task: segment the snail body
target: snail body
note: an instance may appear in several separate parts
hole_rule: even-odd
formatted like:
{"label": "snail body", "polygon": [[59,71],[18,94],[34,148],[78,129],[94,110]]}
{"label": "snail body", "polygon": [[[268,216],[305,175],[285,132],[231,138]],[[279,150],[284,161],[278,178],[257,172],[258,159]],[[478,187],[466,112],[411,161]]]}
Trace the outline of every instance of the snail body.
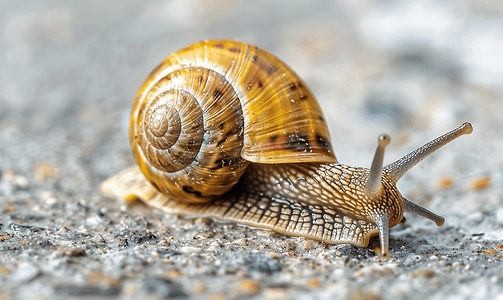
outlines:
{"label": "snail body", "polygon": [[242,42],[222,40],[211,40],[194,44],[170,55],[151,73],[140,89],[132,107],[130,127],[131,146],[138,166],[126,170],[103,183],[101,189],[105,193],[129,200],[138,198],[150,205],[169,213],[193,216],[205,216],[269,229],[291,236],[303,236],[331,244],[348,243],[362,247],[368,246],[370,237],[379,235],[381,243],[381,257],[388,257],[388,232],[390,227],[405,222],[404,211],[412,212],[433,220],[440,226],[445,222],[443,218],[405,199],[396,188],[396,182],[411,168],[434,151],[463,134],[471,134],[472,126],[466,123],[387,166],[382,166],[384,149],[391,139],[386,135],[380,135],[374,160],[370,169],[345,165],[338,162],[332,148],[329,131],[319,104],[304,82],[287,66],[273,55],[257,47]]}

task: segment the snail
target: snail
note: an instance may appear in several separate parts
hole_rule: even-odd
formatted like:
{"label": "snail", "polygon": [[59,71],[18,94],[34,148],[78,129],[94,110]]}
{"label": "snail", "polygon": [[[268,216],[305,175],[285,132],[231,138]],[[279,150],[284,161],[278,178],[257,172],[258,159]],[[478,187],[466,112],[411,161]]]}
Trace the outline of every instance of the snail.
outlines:
{"label": "snail", "polygon": [[139,198],[147,204],[168,213],[190,216],[203,216],[268,229],[289,236],[300,236],[332,244],[351,244],[361,247],[368,246],[370,237],[379,235],[382,259],[389,257],[388,243],[390,227],[405,223],[404,212],[410,212],[432,220],[439,226],[443,225],[444,218],[404,198],[396,188],[396,183],[407,171],[436,150],[460,136],[472,133],[472,126],[468,122],[428,143],[393,163],[383,167],[384,150],[391,140],[388,135],[379,135],[377,148],[370,169],[340,164],[335,156],[325,118],[316,99],[302,79],[284,63],[268,52],[247,43],[227,40],[209,40],[194,44],[172,54],[153,70],[139,90],[132,108],[130,123],[130,142],[138,166],[132,167],[105,181],[101,187],[102,193],[131,201]]}

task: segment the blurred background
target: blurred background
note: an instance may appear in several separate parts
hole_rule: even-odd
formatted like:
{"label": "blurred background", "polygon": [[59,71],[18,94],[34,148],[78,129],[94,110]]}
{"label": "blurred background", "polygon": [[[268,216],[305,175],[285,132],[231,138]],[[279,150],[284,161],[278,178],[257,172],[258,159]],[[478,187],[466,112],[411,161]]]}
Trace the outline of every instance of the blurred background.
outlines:
{"label": "blurred background", "polygon": [[[81,191],[96,192],[99,181],[134,163],[128,146],[127,129],[129,109],[136,92],[149,72],[171,52],[200,40],[216,38],[236,39],[258,45],[280,57],[304,78],[319,100],[329,124],[335,150],[340,162],[369,167],[378,134],[386,132],[393,138],[384,162],[389,163],[431,139],[467,121],[471,121],[475,129],[472,135],[463,137],[414,169],[403,181],[417,183],[412,187],[404,183],[401,191],[425,199],[446,198],[441,189],[456,186],[461,209],[486,209],[501,204],[503,152],[502,136],[503,86],[503,2],[496,0],[474,1],[308,1],[166,0],[145,2],[131,1],[90,1],[82,2],[52,1],[1,1],[0,17],[0,168],[32,176],[37,164],[57,165],[59,175],[58,188],[71,194]],[[473,180],[481,180],[483,188],[473,193]]]}
{"label": "blurred background", "polygon": [[[503,0],[396,1],[390,0],[327,1],[266,0],[246,1],[231,0],[91,1],[0,1],[0,209],[18,203],[31,205],[10,206],[3,211],[29,216],[33,208],[41,219],[26,219],[49,227],[80,223],[65,209],[75,202],[93,215],[104,204],[98,190],[101,181],[134,163],[129,147],[127,130],[130,107],[138,89],[151,70],[170,53],[200,40],[217,38],[242,40],[268,50],[290,65],[307,83],[319,100],[330,128],[334,149],[340,162],[358,166],[370,166],[378,135],[386,132],[393,138],[385,156],[385,164],[394,161],[419,146],[467,121],[473,124],[474,132],[455,141],[421,163],[402,179],[398,186],[408,199],[426,206],[446,217],[445,231],[454,227],[466,237],[476,236],[489,241],[503,240]],[[431,222],[407,215],[408,222],[401,236],[421,228],[433,228],[430,236],[424,237],[432,247],[449,245],[457,249],[456,239],[445,241]],[[490,277],[467,275],[485,282]],[[400,238],[400,228],[391,232]],[[56,210],[62,202],[65,210]]]}
{"label": "blurred background", "polygon": [[167,0],[144,3],[136,1],[94,1],[78,2],[56,1],[1,1],[0,17],[0,167],[28,171],[39,161],[60,165],[64,159],[87,162],[82,171],[94,183],[132,163],[127,140],[127,128],[129,109],[136,92],[149,72],[165,57],[175,50],[200,40],[216,38],[236,39],[258,45],[280,57],[304,78],[319,100],[328,120],[335,150],[341,163],[369,166],[377,135],[387,132],[394,138],[386,157],[388,163],[408,151],[466,121],[473,122],[475,132],[448,148],[428,169],[428,175],[461,170],[465,174],[489,174],[501,186],[503,102],[503,2],[495,0],[475,1],[308,1]]}

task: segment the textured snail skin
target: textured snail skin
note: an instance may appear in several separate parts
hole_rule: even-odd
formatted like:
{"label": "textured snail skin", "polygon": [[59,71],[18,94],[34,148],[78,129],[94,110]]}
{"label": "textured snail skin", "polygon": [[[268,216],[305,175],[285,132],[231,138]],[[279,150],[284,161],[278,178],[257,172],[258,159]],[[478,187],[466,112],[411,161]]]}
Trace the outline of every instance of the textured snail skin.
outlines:
{"label": "textured snail skin", "polygon": [[391,215],[389,228],[399,224],[403,217],[403,199],[394,185],[384,178],[387,189],[386,197],[379,201],[374,201],[364,196],[364,192],[357,183],[364,182],[368,173],[368,169],[335,164],[250,164],[240,181],[226,194],[206,203],[193,204],[180,201],[173,196],[157,192],[145,178],[138,167],[133,167],[106,181],[102,186],[102,191],[107,194],[131,201],[140,199],[149,205],[168,213],[189,216],[209,217],[256,227],[265,228],[290,236],[300,236],[333,244],[342,244],[347,243],[362,247],[368,246],[370,237],[378,235],[378,229],[372,218],[376,211],[389,211]]}
{"label": "textured snail skin", "polygon": [[291,236],[302,236],[331,244],[348,243],[362,247],[368,246],[370,237],[379,235],[382,249],[381,257],[388,257],[388,228],[405,223],[404,211],[420,214],[442,226],[444,219],[402,197],[395,184],[407,171],[431,153],[463,134],[470,134],[473,128],[467,123],[427,144],[392,164],[382,167],[384,148],[391,142],[387,135],[381,135],[371,169],[339,164],[332,149],[329,131],[319,104],[304,82],[287,66],[271,54],[257,47],[241,42],[221,40],[213,40],[197,43],[170,55],[151,73],[138,92],[132,108],[130,127],[131,146],[138,166],[126,170],[102,183],[101,192],[131,201],[138,198],[152,206],[169,213],[191,216],[205,216],[273,230]]}

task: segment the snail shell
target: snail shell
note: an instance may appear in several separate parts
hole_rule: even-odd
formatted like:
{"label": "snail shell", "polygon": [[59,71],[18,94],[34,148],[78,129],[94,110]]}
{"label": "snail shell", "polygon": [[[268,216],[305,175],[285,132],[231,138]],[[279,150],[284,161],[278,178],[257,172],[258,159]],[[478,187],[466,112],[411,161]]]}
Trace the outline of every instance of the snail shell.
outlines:
{"label": "snail shell", "polygon": [[172,195],[186,202],[206,202],[215,196],[221,196],[236,184],[241,177],[249,162],[259,163],[317,162],[336,163],[330,141],[330,135],[321,110],[315,98],[300,78],[288,67],[268,52],[244,43],[217,40],[200,43],[190,46],[171,55],[153,71],[140,90],[133,104],[130,123],[131,143],[135,157],[143,173],[159,191]]}
{"label": "snail shell", "polygon": [[297,74],[276,57],[260,48],[242,42],[222,40],[210,40],[197,43],[170,55],[151,73],[138,92],[132,108],[130,127],[131,146],[138,165],[106,181],[102,186],[102,192],[130,200],[139,198],[148,204],[169,213],[196,216],[205,216],[273,230],[290,236],[303,236],[332,244],[347,243],[363,247],[368,245],[370,236],[380,235],[381,257],[388,257],[388,232],[390,227],[405,222],[404,211],[412,212],[433,220],[439,225],[443,225],[443,218],[405,199],[394,185],[409,169],[437,149],[463,134],[471,133],[472,127],[467,123],[427,144],[386,167],[382,166],[384,149],[391,139],[385,135],[380,136],[374,160],[370,169],[339,164],[334,154],[327,125],[317,100]]}

